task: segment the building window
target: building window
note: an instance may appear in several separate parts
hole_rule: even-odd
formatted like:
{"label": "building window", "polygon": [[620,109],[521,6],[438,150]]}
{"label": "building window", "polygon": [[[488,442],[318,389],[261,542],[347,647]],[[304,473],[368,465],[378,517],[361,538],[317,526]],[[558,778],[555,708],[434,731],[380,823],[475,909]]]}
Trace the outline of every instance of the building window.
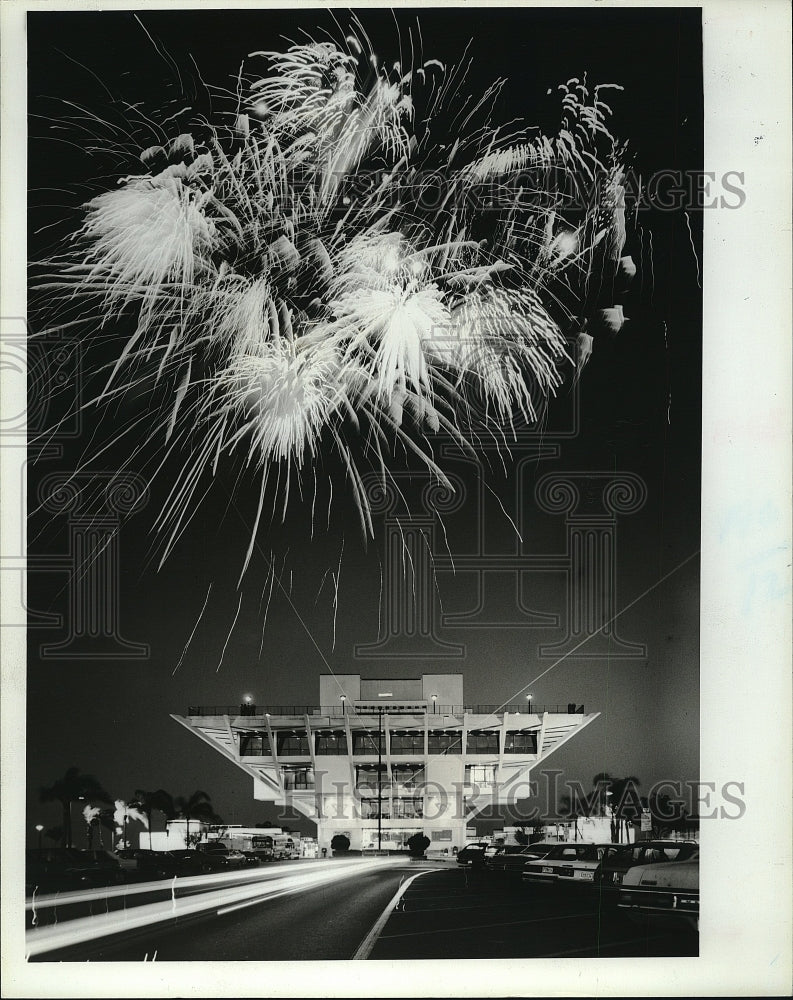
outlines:
{"label": "building window", "polygon": [[385,738],[384,734],[380,734],[376,731],[366,731],[353,733],[353,751],[354,755],[372,755],[385,754],[386,750],[385,745]]}
{"label": "building window", "polygon": [[[361,790],[368,791],[376,794],[378,789],[378,765],[361,765],[356,767],[356,789]],[[380,777],[379,786],[381,790],[386,790],[390,788],[387,771],[387,767],[384,763],[379,769],[379,775]]]}
{"label": "building window", "polygon": [[506,732],[505,748],[504,753],[527,754],[537,754],[537,731],[524,730],[522,731]]}
{"label": "building window", "polygon": [[310,755],[309,741],[307,735],[291,732],[277,733],[277,748],[279,756],[306,756]]}
{"label": "building window", "polygon": [[465,784],[486,785],[495,783],[495,773],[496,769],[495,765],[466,765],[465,772]]}
{"label": "building window", "polygon": [[440,730],[438,731],[430,732],[428,738],[428,750],[429,754],[460,754],[462,749],[461,730]]}
{"label": "building window", "polygon": [[314,789],[314,773],[312,767],[283,767],[282,772],[285,790]]}
{"label": "building window", "polygon": [[407,787],[414,787],[421,784],[425,781],[425,769],[423,764],[396,763],[392,765],[392,775],[394,783]]}
{"label": "building window", "polygon": [[440,830],[431,830],[431,841],[446,841],[450,842],[452,839],[452,829],[444,829]]}
{"label": "building window", "polygon": [[474,730],[467,733],[466,744],[466,752],[469,754],[498,754],[499,750],[498,737],[498,730]]}
{"label": "building window", "polygon": [[325,732],[319,730],[316,735],[316,749],[315,751],[317,755],[346,755],[348,751],[346,732],[342,730]]}
{"label": "building window", "polygon": [[375,798],[373,799],[363,799],[360,804],[362,819],[390,819],[391,815],[390,800],[384,799],[380,802]]}
{"label": "building window", "polygon": [[424,755],[424,732],[408,732],[406,733],[392,733],[390,739],[390,751],[392,755]]}
{"label": "building window", "polygon": [[261,732],[249,732],[240,734],[240,756],[269,756],[271,751],[267,733]]}
{"label": "building window", "polygon": [[423,818],[423,803],[421,798],[394,798],[392,805],[392,817],[396,819],[419,819]]}

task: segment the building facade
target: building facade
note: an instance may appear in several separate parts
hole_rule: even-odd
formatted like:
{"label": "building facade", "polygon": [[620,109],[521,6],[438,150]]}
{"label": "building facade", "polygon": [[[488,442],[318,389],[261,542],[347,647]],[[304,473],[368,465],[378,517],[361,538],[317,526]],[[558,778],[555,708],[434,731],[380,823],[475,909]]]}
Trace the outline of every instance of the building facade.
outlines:
{"label": "building facade", "polygon": [[383,680],[351,675],[321,675],[318,706],[259,707],[250,698],[238,706],[191,706],[186,716],[171,716],[253,778],[253,798],[290,808],[316,823],[319,848],[328,848],[335,833],[347,835],[354,850],[400,848],[414,832],[425,833],[434,849],[453,851],[466,844],[473,819],[485,809],[529,797],[529,773],[600,714],[584,712],[584,705],[534,707],[529,699],[518,705],[465,705],[461,674],[426,674],[419,678]]}

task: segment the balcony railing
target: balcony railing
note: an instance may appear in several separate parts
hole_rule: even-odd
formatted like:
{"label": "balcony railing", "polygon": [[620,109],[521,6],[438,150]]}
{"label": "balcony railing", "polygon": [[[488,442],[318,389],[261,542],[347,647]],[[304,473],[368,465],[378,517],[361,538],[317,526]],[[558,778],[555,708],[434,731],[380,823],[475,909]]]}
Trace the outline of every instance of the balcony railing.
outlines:
{"label": "balcony railing", "polygon": [[[383,715],[405,714],[405,709],[397,703],[388,703],[375,709],[370,707],[357,709],[351,705],[314,706],[300,705],[278,706],[259,706],[251,704],[188,706],[187,717],[227,716],[280,717],[330,717],[340,719],[346,715],[350,717],[377,717],[381,711]],[[482,715],[511,713],[516,714],[584,714],[584,706],[573,703],[550,705],[537,705],[528,701],[502,705],[429,705],[424,709],[411,709],[412,714],[445,715],[460,716],[465,713]]]}

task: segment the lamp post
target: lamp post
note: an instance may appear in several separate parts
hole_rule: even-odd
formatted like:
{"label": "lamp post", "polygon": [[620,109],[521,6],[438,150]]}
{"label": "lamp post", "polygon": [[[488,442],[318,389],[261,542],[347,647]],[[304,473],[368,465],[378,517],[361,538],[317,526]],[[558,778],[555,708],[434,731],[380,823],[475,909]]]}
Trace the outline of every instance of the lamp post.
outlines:
{"label": "lamp post", "polygon": [[529,694],[526,695],[526,701],[527,699],[529,713],[531,713],[533,695],[529,693]]}
{"label": "lamp post", "polygon": [[346,703],[347,697],[343,693],[340,697],[340,700],[342,704],[342,709],[343,715],[346,711]]}
{"label": "lamp post", "polygon": [[383,712],[382,707],[378,707],[378,717],[379,721],[378,734],[378,770],[377,774],[378,786],[378,852],[381,852],[382,826],[382,740],[383,730],[382,726],[383,718]]}
{"label": "lamp post", "polygon": [[77,798],[69,801],[68,820],[67,842],[66,846],[70,848],[73,847],[73,825],[72,806],[74,801],[81,802],[85,801],[85,796],[78,796]]}
{"label": "lamp post", "polygon": [[432,694],[431,699],[433,703],[433,713],[436,714],[437,712],[437,698],[438,698],[437,694]]}
{"label": "lamp post", "polygon": [[42,833],[44,828],[42,824],[37,824],[35,827],[38,837],[38,849],[41,850],[42,848]]}

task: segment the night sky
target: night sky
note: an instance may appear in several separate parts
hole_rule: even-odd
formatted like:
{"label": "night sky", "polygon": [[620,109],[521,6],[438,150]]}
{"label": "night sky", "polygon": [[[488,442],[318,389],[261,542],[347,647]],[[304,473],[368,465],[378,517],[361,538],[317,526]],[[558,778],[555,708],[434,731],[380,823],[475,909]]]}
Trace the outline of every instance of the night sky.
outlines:
{"label": "night sky", "polygon": [[[316,704],[320,672],[357,673],[374,677],[413,677],[425,672],[463,672],[467,704],[510,703],[554,661],[538,657],[538,646],[560,640],[563,632],[553,628],[439,629],[444,642],[466,644],[463,659],[390,660],[354,658],[353,648],[378,639],[383,520],[364,546],[349,491],[337,489],[325,528],[323,512],[311,537],[311,496],[262,525],[251,566],[236,589],[256,505],[255,483],[230,463],[160,569],[161,541],[152,528],[168,492],[170,463],[150,485],[149,502],[120,529],[121,631],[127,641],[149,644],[148,659],[86,661],[41,657],[41,646],[65,638],[62,629],[29,628],[28,704],[28,825],[59,823],[58,805],[40,806],[37,791],[74,765],[97,776],[112,795],[129,799],[136,788],[163,788],[178,796],[205,789],[225,821],[249,824],[276,818],[276,806],[253,802],[250,779],[168,718],[196,704],[235,704],[249,691],[260,705]],[[581,380],[579,432],[561,441],[558,457],[537,462],[519,485],[527,500],[522,528],[525,552],[558,553],[564,545],[564,518],[542,513],[530,498],[535,480],[549,472],[596,471],[638,474],[648,486],[643,509],[619,519],[617,549],[617,594],[620,636],[648,647],[647,661],[565,660],[530,687],[536,705],[581,703],[602,717],[550,759],[548,765],[587,785],[596,772],[637,775],[645,792],[659,779],[697,780],[699,753],[699,543],[701,348],[701,292],[698,281],[702,213],[646,211],[641,220],[642,236],[625,246],[640,268],[624,307],[630,321],[614,341],[600,340]],[[376,51],[392,61],[418,17],[425,57],[455,63],[472,40],[466,92],[481,90],[497,77],[507,78],[500,113],[551,129],[558,118],[558,99],[547,91],[575,76],[624,86],[611,94],[614,133],[627,141],[636,172],[702,169],[701,35],[698,10],[488,10],[358,11]],[[193,102],[205,99],[203,83],[231,87],[245,55],[324,28],[337,33],[329,12],[142,12],[141,23],[130,13],[34,13],[29,15],[29,258],[42,260],[75,224],[77,205],[134,168],[86,147],[85,134],[67,121],[80,105],[120,120],[108,95],[158,111],[183,88]],[[144,389],[100,419],[84,412],[79,437],[62,440],[63,454],[31,464],[28,496],[49,473],[74,469],[88,452],[96,453],[126,421],[141,420],[136,431],[104,453],[92,468],[102,472],[127,467],[148,480],[157,443],[145,418],[150,400]],[[29,535],[31,555],[64,554],[69,541],[66,517],[33,511]],[[68,604],[63,573],[30,574],[28,600],[34,611],[64,614]],[[58,417],[68,394],[85,401],[112,345],[82,346],[83,386],[68,381],[47,417]],[[559,574],[542,574],[525,583],[531,608],[564,616],[564,584]],[[451,553],[470,551],[477,528],[476,506],[468,502],[445,519]],[[445,612],[464,612],[477,603],[472,577],[440,575],[439,593]],[[488,484],[514,518],[515,498],[508,457],[484,471]],[[515,531],[493,502],[486,534],[489,551],[510,551]],[[571,396],[563,391],[549,414],[549,441],[568,416]],[[280,574],[263,628],[270,561]],[[477,479],[463,465],[451,466],[472,496]],[[331,576],[341,566],[335,615]],[[206,599],[206,609],[185,650]]]}

